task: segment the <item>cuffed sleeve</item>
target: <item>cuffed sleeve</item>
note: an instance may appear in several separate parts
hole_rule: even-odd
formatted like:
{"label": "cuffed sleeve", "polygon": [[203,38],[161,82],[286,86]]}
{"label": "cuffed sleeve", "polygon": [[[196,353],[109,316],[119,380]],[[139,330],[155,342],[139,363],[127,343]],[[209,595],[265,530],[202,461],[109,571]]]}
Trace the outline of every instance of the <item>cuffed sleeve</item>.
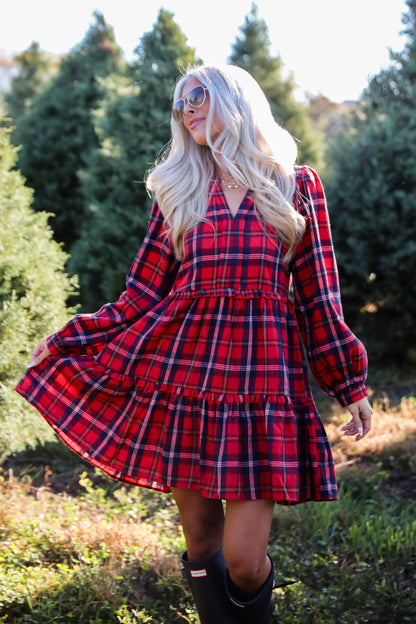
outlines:
{"label": "cuffed sleeve", "polygon": [[367,372],[367,355],[363,345],[347,326],[343,316],[337,268],[334,254],[329,220],[324,190],[318,176],[312,169],[305,167],[302,174],[300,187],[298,191],[298,199],[307,220],[306,232],[298,246],[292,265],[292,276],[295,310],[301,336],[312,372],[318,383],[329,395],[335,397],[344,407],[367,395],[365,384]]}
{"label": "cuffed sleeve", "polygon": [[129,270],[126,281],[126,288],[117,302],[106,304],[93,314],[82,314],[76,315],[60,330],[48,337],[47,342],[49,350],[53,355],[63,352],[69,353],[73,351],[88,354],[98,353],[108,342],[143,315],[169,293],[179,266],[164,231],[164,218],[158,206],[155,202],[152,208],[148,230],[144,240]]}

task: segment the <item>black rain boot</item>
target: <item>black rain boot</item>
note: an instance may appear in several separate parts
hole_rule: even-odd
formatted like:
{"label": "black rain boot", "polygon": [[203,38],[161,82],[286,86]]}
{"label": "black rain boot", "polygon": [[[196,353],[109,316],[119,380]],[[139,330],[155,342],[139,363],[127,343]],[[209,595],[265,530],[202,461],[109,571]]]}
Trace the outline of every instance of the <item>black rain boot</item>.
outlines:
{"label": "black rain boot", "polygon": [[200,619],[201,624],[236,624],[238,621],[228,614],[229,602],[225,587],[226,579],[226,565],[222,549],[208,559],[197,561],[188,561],[186,552],[183,553],[181,559],[182,566],[181,570],[190,587]]}
{"label": "black rain boot", "polygon": [[255,597],[247,601],[242,601],[234,598],[229,588],[230,584],[228,581],[227,590],[230,603],[230,612],[233,618],[233,622],[240,624],[269,624],[274,608],[274,603],[272,599],[272,592],[274,585],[274,570],[272,561],[269,556],[271,564],[271,569],[268,577],[265,583],[259,590]]}

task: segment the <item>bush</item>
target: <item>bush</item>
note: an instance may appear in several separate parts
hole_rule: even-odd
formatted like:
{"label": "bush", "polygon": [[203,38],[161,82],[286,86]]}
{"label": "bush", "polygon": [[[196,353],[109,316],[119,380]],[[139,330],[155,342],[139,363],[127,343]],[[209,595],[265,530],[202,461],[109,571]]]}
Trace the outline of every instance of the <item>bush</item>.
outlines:
{"label": "bush", "polygon": [[[42,212],[36,213],[31,209],[32,191],[25,186],[25,182],[20,172],[14,169],[18,150],[10,145],[10,131],[0,125],[0,221],[2,225],[0,232],[0,457],[35,444],[42,430],[42,421],[28,405],[13,392],[13,388],[29,362],[31,351],[39,339],[60,327],[67,320],[66,298],[74,291],[75,283],[63,272],[67,256],[52,238],[52,232],[47,223],[48,215]],[[9,435],[13,431],[19,435]],[[45,423],[44,430],[49,429]]]}

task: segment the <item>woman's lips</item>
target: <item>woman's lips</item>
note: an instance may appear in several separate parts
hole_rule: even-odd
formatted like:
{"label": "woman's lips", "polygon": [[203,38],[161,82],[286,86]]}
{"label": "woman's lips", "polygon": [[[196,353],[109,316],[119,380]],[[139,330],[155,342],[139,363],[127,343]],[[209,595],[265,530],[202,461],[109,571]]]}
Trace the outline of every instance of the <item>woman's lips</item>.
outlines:
{"label": "woman's lips", "polygon": [[189,124],[189,128],[192,130],[198,125],[202,122],[202,119],[193,119],[191,123]]}

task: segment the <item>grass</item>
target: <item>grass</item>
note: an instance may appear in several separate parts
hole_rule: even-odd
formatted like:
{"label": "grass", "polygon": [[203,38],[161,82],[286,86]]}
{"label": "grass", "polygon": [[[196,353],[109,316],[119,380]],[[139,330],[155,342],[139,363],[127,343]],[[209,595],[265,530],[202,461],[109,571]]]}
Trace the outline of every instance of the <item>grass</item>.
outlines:
{"label": "grass", "polygon": [[[184,543],[177,512],[169,496],[119,484],[81,463],[56,443],[47,443],[34,452],[15,457],[4,464],[0,479],[0,622],[26,624],[72,623],[85,624],[197,623],[197,619],[190,595],[181,578],[178,562]],[[297,583],[275,591],[276,608],[272,624],[416,624],[416,399],[411,397],[395,401],[385,396],[375,400],[374,428],[367,438],[358,444],[339,437],[339,428],[346,418],[345,412],[324,401],[321,406],[336,461],[341,495],[337,503],[311,503],[290,508],[276,508],[270,543],[270,553],[275,563],[277,582],[293,577]]]}
{"label": "grass", "polygon": [[[147,492],[119,487],[111,492],[112,482],[105,483],[106,487],[94,486],[91,478],[84,472],[80,478],[80,492],[78,496],[58,495],[41,487],[37,488],[21,481],[8,480],[3,482],[0,494],[0,526],[1,536],[0,557],[0,622],[158,622],[153,616],[157,614],[161,621],[172,621],[169,604],[174,604],[186,614],[187,606],[181,602],[186,598],[183,585],[177,569],[177,555],[183,547],[183,538],[178,526],[178,518],[170,499]],[[170,598],[166,609],[164,604],[167,594]],[[135,606],[137,615],[132,612]]]}

